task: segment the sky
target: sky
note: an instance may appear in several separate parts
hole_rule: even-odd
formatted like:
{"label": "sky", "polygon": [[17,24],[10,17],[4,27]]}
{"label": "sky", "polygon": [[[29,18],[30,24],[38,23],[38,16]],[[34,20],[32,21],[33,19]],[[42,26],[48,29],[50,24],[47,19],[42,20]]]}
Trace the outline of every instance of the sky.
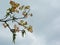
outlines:
{"label": "sky", "polygon": [[[31,12],[33,13],[33,17],[30,17],[29,21],[28,19],[29,25],[30,23],[33,27],[33,33],[27,32],[25,37],[24,38],[22,37],[20,31],[18,34],[17,32],[16,44],[14,45],[60,45],[60,0],[14,0],[14,1],[22,4],[23,5],[30,5],[31,7]],[[12,39],[12,35],[8,28],[7,29],[3,28],[2,23],[0,23],[0,45],[13,45]],[[6,1],[0,0],[0,18],[4,18],[3,17],[5,14],[6,9],[9,7],[9,0],[4,0]]]}

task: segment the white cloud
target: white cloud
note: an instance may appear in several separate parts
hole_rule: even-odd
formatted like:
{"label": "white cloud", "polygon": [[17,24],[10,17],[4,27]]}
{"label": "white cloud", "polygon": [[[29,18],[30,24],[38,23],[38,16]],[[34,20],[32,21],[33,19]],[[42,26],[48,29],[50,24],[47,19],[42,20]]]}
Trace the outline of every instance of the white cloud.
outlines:
{"label": "white cloud", "polygon": [[[19,45],[21,44],[23,45],[25,44],[28,45],[27,41],[31,43],[29,45],[45,45],[46,42],[46,39],[45,36],[36,36],[36,35],[34,35],[33,33],[27,32],[25,37],[23,38],[21,37],[21,33],[18,33],[17,37],[18,39],[17,40],[18,42],[22,40],[22,43],[19,43]],[[23,43],[25,41],[25,43]],[[23,40],[25,40],[23,41]],[[29,40],[29,41],[28,40]]]}

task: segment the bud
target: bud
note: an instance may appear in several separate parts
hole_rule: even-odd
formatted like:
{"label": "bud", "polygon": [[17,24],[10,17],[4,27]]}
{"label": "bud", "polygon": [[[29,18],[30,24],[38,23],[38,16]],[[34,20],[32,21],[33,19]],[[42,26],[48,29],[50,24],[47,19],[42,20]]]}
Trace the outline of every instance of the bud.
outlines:
{"label": "bud", "polygon": [[5,29],[7,26],[7,24],[5,23],[3,25]]}
{"label": "bud", "polygon": [[32,33],[33,32],[32,27],[31,25],[26,29]]}

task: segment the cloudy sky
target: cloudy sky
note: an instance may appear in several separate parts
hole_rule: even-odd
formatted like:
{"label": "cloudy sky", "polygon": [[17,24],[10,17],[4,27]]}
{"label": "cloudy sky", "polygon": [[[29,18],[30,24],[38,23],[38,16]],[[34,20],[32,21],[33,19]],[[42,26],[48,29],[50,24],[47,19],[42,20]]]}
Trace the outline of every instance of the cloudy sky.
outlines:
{"label": "cloudy sky", "polygon": [[[33,13],[33,17],[32,17],[27,21],[29,21],[29,25],[30,23],[33,27],[33,31],[35,31],[31,34],[30,32],[27,32],[26,36],[23,38],[22,38],[20,33],[18,33],[16,41],[16,44],[14,45],[60,45],[60,0],[13,0],[15,1],[22,4],[23,5],[30,5],[31,7],[31,12]],[[0,23],[0,45],[13,45],[12,40],[12,36],[10,35],[12,35],[10,31],[8,30],[10,29],[4,29],[2,25],[2,23]],[[0,18],[2,18],[5,13],[6,10],[9,6],[9,0],[0,0]]]}

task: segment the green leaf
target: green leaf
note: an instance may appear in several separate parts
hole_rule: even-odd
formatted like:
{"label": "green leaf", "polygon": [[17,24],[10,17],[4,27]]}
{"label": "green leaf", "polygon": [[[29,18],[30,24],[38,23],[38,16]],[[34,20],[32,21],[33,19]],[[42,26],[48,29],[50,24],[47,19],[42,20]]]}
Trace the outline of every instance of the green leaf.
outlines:
{"label": "green leaf", "polygon": [[29,6],[25,6],[25,9],[29,9],[31,7]]}
{"label": "green leaf", "polygon": [[30,24],[28,28],[27,26],[27,30],[32,33],[33,31],[32,26]]}
{"label": "green leaf", "polygon": [[24,6],[24,5],[18,8],[21,10],[23,10]]}
{"label": "green leaf", "polygon": [[22,30],[22,37],[24,37],[25,32],[26,34],[25,30]]}
{"label": "green leaf", "polygon": [[23,25],[27,25],[27,22],[24,22]]}
{"label": "green leaf", "polygon": [[20,22],[20,25],[25,26],[23,25],[27,25],[27,22],[23,20],[20,20],[19,24]]}

